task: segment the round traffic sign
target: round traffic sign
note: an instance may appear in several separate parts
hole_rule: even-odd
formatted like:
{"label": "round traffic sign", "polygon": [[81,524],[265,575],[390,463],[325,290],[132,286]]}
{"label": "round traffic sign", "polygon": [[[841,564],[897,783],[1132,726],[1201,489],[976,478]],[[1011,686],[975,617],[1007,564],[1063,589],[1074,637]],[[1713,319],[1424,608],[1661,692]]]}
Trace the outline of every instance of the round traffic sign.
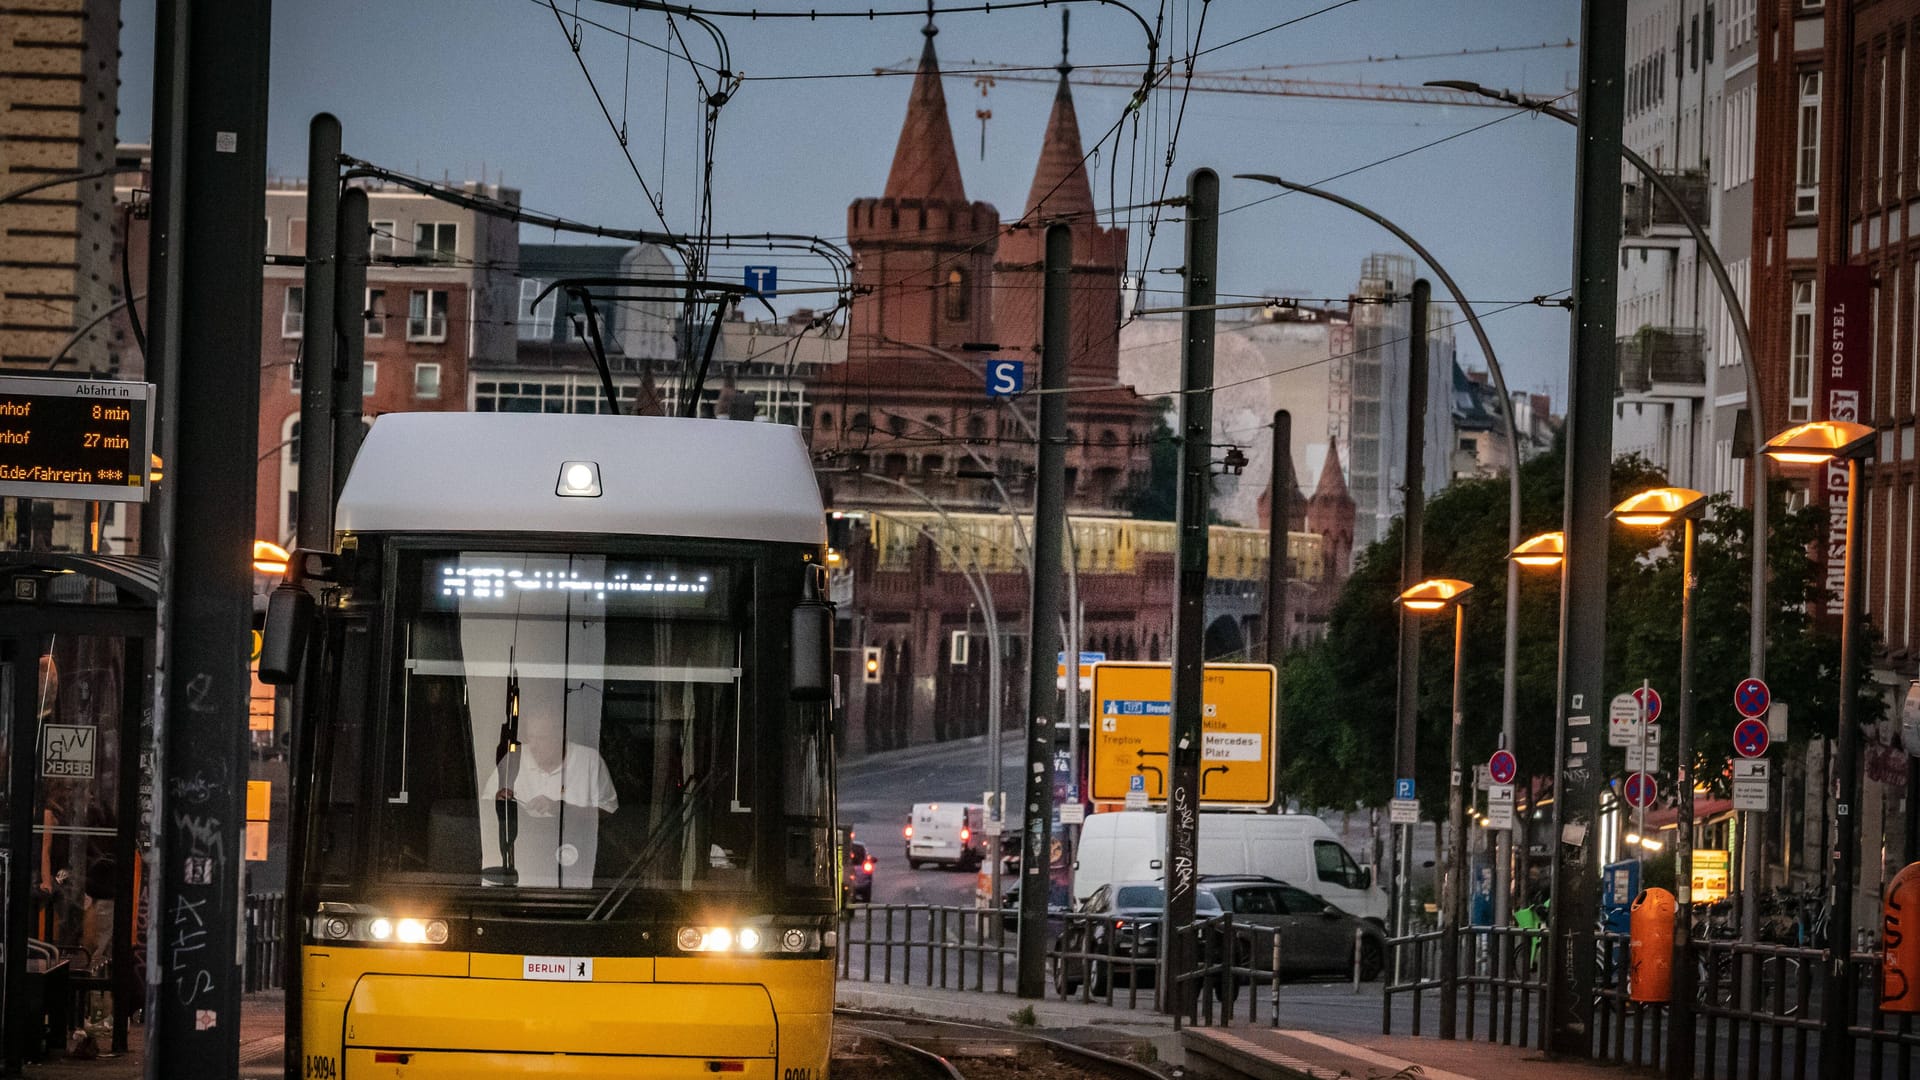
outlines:
{"label": "round traffic sign", "polygon": [[1495,751],[1489,759],[1487,767],[1490,780],[1496,785],[1506,785],[1512,783],[1517,773],[1517,761],[1509,750],[1501,749]]}
{"label": "round traffic sign", "polygon": [[1645,807],[1653,802],[1657,793],[1657,783],[1651,774],[1644,772],[1634,772],[1628,777],[1624,786],[1624,799],[1631,806],[1636,808]]}
{"label": "round traffic sign", "polygon": [[1754,758],[1763,755],[1770,745],[1770,732],[1765,721],[1754,717],[1748,717],[1735,726],[1733,740],[1736,752],[1745,758]]}
{"label": "round traffic sign", "polygon": [[1658,691],[1647,686],[1633,691],[1633,697],[1642,707],[1646,711],[1645,720],[1649,723],[1657,722],[1661,714],[1662,706],[1662,700]]}
{"label": "round traffic sign", "polygon": [[1735,690],[1734,703],[1741,716],[1751,718],[1763,716],[1767,712],[1771,702],[1770,690],[1763,680],[1756,678],[1748,678],[1739,683]]}

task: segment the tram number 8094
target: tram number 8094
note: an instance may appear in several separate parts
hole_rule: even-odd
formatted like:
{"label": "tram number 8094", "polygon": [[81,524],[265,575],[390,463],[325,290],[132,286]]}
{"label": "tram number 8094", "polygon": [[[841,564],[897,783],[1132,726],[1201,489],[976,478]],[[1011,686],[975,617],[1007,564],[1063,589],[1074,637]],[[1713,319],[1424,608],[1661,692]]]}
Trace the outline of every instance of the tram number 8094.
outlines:
{"label": "tram number 8094", "polygon": [[338,1080],[339,1075],[335,1058],[327,1055],[306,1055],[305,1060],[304,1076],[309,1080]]}

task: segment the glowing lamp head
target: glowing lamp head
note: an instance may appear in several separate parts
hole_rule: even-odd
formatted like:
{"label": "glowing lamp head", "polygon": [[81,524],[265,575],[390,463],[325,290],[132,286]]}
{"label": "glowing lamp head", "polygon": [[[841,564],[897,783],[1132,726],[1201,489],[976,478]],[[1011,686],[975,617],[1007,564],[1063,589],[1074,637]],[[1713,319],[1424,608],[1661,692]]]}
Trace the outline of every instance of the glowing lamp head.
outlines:
{"label": "glowing lamp head", "polygon": [[1398,600],[1407,610],[1417,613],[1427,613],[1439,611],[1458,601],[1474,587],[1471,583],[1455,579],[1436,578],[1423,581],[1400,594]]}
{"label": "glowing lamp head", "polygon": [[556,488],[556,494],[563,497],[592,498],[602,495],[601,476],[598,464],[590,461],[568,461],[562,463]]}
{"label": "glowing lamp head", "polygon": [[1563,532],[1554,531],[1539,534],[1523,542],[1510,553],[1509,558],[1519,566],[1535,568],[1549,568],[1563,565],[1565,557],[1565,538]]}
{"label": "glowing lamp head", "polygon": [[256,572],[277,576],[284,575],[288,567],[290,556],[287,550],[279,545],[263,540],[255,539],[252,546],[252,566]]}
{"label": "glowing lamp head", "polygon": [[1610,514],[1619,523],[1634,527],[1662,527],[1684,518],[1698,516],[1706,498],[1703,493],[1691,489],[1672,487],[1663,487],[1640,492],[1624,500],[1614,507]]}
{"label": "glowing lamp head", "polygon": [[1843,421],[1824,420],[1802,424],[1782,432],[1767,441],[1763,452],[1777,461],[1790,464],[1823,464],[1830,461],[1871,456],[1875,430],[1867,425]]}

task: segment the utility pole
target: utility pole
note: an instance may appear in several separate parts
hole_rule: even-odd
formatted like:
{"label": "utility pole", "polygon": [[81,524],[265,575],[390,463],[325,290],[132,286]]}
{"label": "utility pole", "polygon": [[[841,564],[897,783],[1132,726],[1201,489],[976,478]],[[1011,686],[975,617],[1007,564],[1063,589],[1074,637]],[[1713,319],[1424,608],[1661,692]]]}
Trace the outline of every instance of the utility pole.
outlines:
{"label": "utility pole", "polygon": [[1059,622],[1065,505],[1066,395],[1071,357],[1071,229],[1056,222],[1047,226],[1043,270],[1043,324],[1033,546],[1032,602],[1030,608],[1027,744],[1016,990],[1020,998],[1037,999],[1045,997],[1047,912],[1051,889],[1050,825],[1051,821],[1054,724],[1047,704],[1056,700],[1052,673],[1059,648]]}
{"label": "utility pole", "polygon": [[334,484],[332,396],[335,392],[338,338],[334,332],[340,191],[338,177],[342,138],[341,123],[332,114],[321,112],[310,121],[302,334],[298,372],[301,382],[296,541],[298,548],[331,549]]}
{"label": "utility pole", "polygon": [[1573,260],[1573,312],[1568,413],[1564,567],[1562,586],[1554,798],[1548,841],[1552,853],[1544,1047],[1549,1054],[1578,1058],[1591,1057],[1595,956],[1597,805],[1605,742],[1605,673],[1607,574],[1611,503],[1612,409],[1615,374],[1614,312],[1617,295],[1617,248],[1620,226],[1619,167],[1624,101],[1626,4],[1587,0],[1582,4],[1581,69]]}
{"label": "utility pole", "polygon": [[[1429,364],[1427,327],[1430,286],[1425,279],[1417,279],[1411,293],[1408,383],[1403,474],[1402,554],[1401,591],[1411,588],[1422,580],[1424,536],[1424,449]],[[1415,777],[1417,740],[1419,661],[1419,619],[1399,604],[1399,642],[1395,740],[1395,777],[1411,781]],[[1411,933],[1411,873],[1416,824],[1398,826],[1394,904],[1396,937]],[[1401,970],[1401,950],[1395,950],[1395,972]]]}
{"label": "utility pole", "polygon": [[159,527],[163,570],[158,613],[155,716],[154,841],[145,1074],[150,1080],[184,1076],[235,1076],[239,1073],[241,844],[247,767],[248,648],[252,587],[247,559],[254,519],[261,304],[270,6],[266,0],[159,0],[157,8],[155,154],[156,227],[151,270],[155,334],[174,407],[162,411],[173,420]]}
{"label": "utility pole", "polygon": [[1284,658],[1290,627],[1287,601],[1290,584],[1290,523],[1292,503],[1295,494],[1291,456],[1291,418],[1288,410],[1277,410],[1274,415],[1269,497],[1270,504],[1268,585],[1266,603],[1267,645],[1267,662],[1279,669]]}
{"label": "utility pole", "polygon": [[1209,550],[1212,400],[1218,248],[1219,179],[1212,169],[1200,168],[1190,172],[1187,183],[1188,214],[1185,242],[1181,390],[1179,419],[1180,465],[1177,493],[1176,604],[1171,653],[1171,713],[1169,722],[1162,984],[1162,1008],[1177,1015],[1184,1007],[1179,976],[1191,967],[1190,949],[1179,928],[1194,922],[1205,656],[1204,638]]}
{"label": "utility pole", "polygon": [[[335,294],[331,314],[331,330],[337,343],[332,376],[331,429],[332,449],[330,498],[336,503],[363,438],[362,416],[365,344],[365,305],[370,227],[368,197],[364,190],[352,187],[339,197]],[[325,546],[331,547],[331,517],[329,513],[329,534]]]}

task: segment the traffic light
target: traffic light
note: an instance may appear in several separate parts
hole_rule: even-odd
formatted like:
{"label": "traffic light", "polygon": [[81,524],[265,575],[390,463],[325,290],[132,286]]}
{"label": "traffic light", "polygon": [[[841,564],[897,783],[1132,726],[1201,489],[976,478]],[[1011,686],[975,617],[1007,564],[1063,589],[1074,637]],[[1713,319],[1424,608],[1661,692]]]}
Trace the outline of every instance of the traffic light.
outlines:
{"label": "traffic light", "polygon": [[863,650],[864,655],[863,664],[863,679],[866,684],[878,684],[881,680],[882,663],[880,646],[866,646]]}

